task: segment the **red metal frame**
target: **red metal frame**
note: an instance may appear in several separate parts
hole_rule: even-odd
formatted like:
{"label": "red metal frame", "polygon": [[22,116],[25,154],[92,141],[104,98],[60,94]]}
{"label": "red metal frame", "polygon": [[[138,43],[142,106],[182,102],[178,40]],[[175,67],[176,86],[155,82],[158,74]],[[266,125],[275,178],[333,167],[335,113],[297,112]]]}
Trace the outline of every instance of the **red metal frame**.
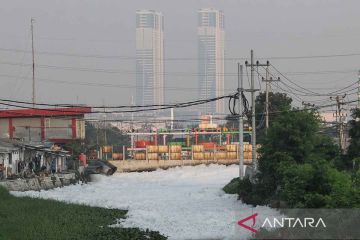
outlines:
{"label": "red metal frame", "polygon": [[41,141],[45,141],[45,118],[43,117],[40,118],[41,126]]}
{"label": "red metal frame", "polygon": [[9,134],[9,138],[13,138],[13,134],[14,130],[12,118],[9,118],[8,129]]}
{"label": "red metal frame", "polygon": [[74,118],[72,118],[72,126],[71,124],[72,132],[72,138],[75,139],[76,139],[77,136],[76,131],[76,119]]}
{"label": "red metal frame", "polygon": [[[9,138],[13,138],[14,134],[15,128],[13,124],[13,118],[40,118],[40,127],[36,127],[41,129],[41,141],[45,141],[46,137],[46,133],[45,118],[50,117],[48,118],[59,116],[65,117],[67,116],[71,116],[72,124],[71,122],[72,136],[72,140],[77,138],[77,132],[76,126],[77,124],[76,117],[83,117],[84,114],[91,113],[91,107],[70,107],[68,108],[63,108],[41,109],[22,109],[4,110],[0,110],[0,118],[8,118],[8,128]],[[70,141],[71,139],[49,139],[50,141],[58,143],[65,143]]]}
{"label": "red metal frame", "polygon": [[73,107],[71,108],[64,108],[42,109],[22,109],[4,110],[0,110],[0,118],[14,118],[33,117],[42,117],[63,116],[79,116],[83,115],[87,113],[91,113],[91,108],[89,107]]}

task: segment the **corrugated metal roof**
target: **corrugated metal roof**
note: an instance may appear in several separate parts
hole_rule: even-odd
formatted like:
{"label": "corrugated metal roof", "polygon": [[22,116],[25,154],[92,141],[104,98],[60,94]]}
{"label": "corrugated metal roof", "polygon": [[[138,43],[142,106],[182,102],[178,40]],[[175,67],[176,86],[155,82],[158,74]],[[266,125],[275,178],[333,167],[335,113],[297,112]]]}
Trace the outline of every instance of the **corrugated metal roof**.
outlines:
{"label": "corrugated metal roof", "polygon": [[19,148],[14,145],[14,144],[4,141],[0,140],[0,153],[10,153],[10,152],[18,150]]}

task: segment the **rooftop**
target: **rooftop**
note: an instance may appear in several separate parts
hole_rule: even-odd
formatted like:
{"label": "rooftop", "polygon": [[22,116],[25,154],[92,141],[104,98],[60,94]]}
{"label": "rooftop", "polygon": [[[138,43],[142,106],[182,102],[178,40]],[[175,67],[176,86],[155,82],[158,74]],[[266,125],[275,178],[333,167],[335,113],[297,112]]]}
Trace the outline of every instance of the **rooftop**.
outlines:
{"label": "rooftop", "polygon": [[64,116],[79,116],[83,115],[87,113],[91,113],[91,108],[89,107],[70,107],[68,108],[56,108],[42,109],[38,108],[30,109],[18,109],[4,110],[0,110],[0,118],[14,118],[33,117],[43,117]]}

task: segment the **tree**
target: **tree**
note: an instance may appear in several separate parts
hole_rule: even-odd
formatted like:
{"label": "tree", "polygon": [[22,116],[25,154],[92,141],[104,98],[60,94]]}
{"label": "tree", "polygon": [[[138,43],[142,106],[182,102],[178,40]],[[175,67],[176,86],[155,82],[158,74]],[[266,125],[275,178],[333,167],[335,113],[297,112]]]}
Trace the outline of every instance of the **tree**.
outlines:
{"label": "tree", "polygon": [[[284,93],[277,93],[269,92],[269,108],[270,124],[275,120],[279,113],[285,111],[289,111],[291,108],[292,99]],[[257,138],[257,143],[262,144],[265,136],[265,104],[266,96],[265,92],[261,92],[256,98],[255,103],[256,116],[257,134],[256,132]],[[226,117],[226,122],[225,126],[230,129],[231,128],[238,128],[239,124],[239,120],[238,116],[228,115]],[[251,111],[245,116],[244,123],[251,126]],[[249,140],[251,139],[246,139]]]}
{"label": "tree", "polygon": [[322,135],[319,131],[320,127],[320,119],[317,111],[293,109],[279,113],[273,120],[271,125],[260,149],[259,171],[254,178],[241,180],[237,179],[232,181],[224,190],[230,190],[234,193],[236,188],[239,196],[245,203],[256,205],[272,204],[272,206],[296,208],[340,208],[359,207],[360,201],[360,171],[358,167],[360,160],[358,149],[360,149],[359,135],[360,136],[358,117],[360,113],[357,109],[353,111],[353,119],[351,123],[350,136],[352,137],[348,157],[356,166],[349,172],[337,163],[344,162],[338,147],[330,137]]}
{"label": "tree", "polygon": [[303,164],[309,161],[310,156],[315,155],[314,147],[318,144],[318,140],[316,133],[319,128],[319,119],[317,114],[312,111],[285,111],[278,115],[269,129],[267,134],[260,149],[259,172],[257,176],[257,180],[252,189],[255,196],[247,199],[260,199],[260,203],[265,204],[275,199],[279,199],[285,196],[280,192],[284,187],[283,177],[290,175],[286,171],[298,164]]}
{"label": "tree", "polygon": [[[270,127],[260,150],[259,169],[257,176],[257,181],[250,187],[246,181],[239,186],[246,186],[247,192],[241,191],[239,196],[245,201],[252,201],[247,203],[264,204],[268,204],[272,201],[284,201],[290,207],[324,207],[330,204],[332,200],[330,194],[333,188],[332,183],[336,182],[330,178],[329,169],[332,168],[332,159],[338,156],[338,149],[330,138],[318,134],[320,124],[320,120],[317,112],[308,110],[301,111],[294,110],[290,111],[286,111],[278,115]],[[348,205],[344,202],[342,202],[344,206]]]}
{"label": "tree", "polygon": [[63,147],[67,150],[71,152],[74,158],[78,158],[78,157],[81,153],[85,153],[87,149],[83,141],[79,140],[73,140],[69,142]]}
{"label": "tree", "polygon": [[291,157],[296,160],[297,163],[304,163],[313,151],[315,146],[319,144],[317,134],[320,125],[320,121],[317,113],[313,111],[288,111],[278,115],[269,129],[268,133],[264,141],[263,147],[261,149],[263,158],[266,158],[277,152],[282,152],[287,154]]}
{"label": "tree", "polygon": [[354,109],[352,109],[352,119],[353,120],[349,121],[350,126],[349,133],[349,137],[351,138],[349,147],[348,148],[347,155],[350,160],[360,157],[360,109],[358,108]]}
{"label": "tree", "polygon": [[86,137],[85,142],[88,147],[100,145],[98,146],[102,146],[105,145],[105,130],[106,132],[106,144],[116,146],[130,145],[130,137],[124,134],[117,128],[112,126],[108,126],[99,128],[91,123],[87,123],[86,126]]}
{"label": "tree", "polygon": [[[292,98],[288,97],[287,94],[283,93],[276,93],[270,92],[269,95],[269,124],[270,124],[276,119],[279,114],[279,112],[288,111],[291,109]],[[256,118],[256,122],[258,127],[257,130],[257,141],[258,143],[262,143],[264,139],[265,135],[265,108],[266,94],[265,92],[261,92],[256,98],[255,102]]]}

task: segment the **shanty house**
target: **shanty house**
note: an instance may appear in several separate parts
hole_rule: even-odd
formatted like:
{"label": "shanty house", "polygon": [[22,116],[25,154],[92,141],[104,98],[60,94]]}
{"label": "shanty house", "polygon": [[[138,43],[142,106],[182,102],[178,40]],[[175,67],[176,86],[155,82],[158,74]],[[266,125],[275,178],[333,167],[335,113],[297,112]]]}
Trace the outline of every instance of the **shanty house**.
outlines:
{"label": "shanty house", "polygon": [[22,148],[16,147],[12,144],[0,141],[0,165],[2,169],[2,173],[5,178],[10,175],[17,174],[17,165],[20,159],[21,149]]}
{"label": "shanty house", "polygon": [[0,163],[1,169],[0,169],[2,177],[8,177],[15,176],[24,177],[33,175],[33,174],[41,172],[46,173],[59,173],[67,170],[67,158],[71,155],[60,147],[48,143],[42,144],[37,144],[7,139],[0,139]]}

